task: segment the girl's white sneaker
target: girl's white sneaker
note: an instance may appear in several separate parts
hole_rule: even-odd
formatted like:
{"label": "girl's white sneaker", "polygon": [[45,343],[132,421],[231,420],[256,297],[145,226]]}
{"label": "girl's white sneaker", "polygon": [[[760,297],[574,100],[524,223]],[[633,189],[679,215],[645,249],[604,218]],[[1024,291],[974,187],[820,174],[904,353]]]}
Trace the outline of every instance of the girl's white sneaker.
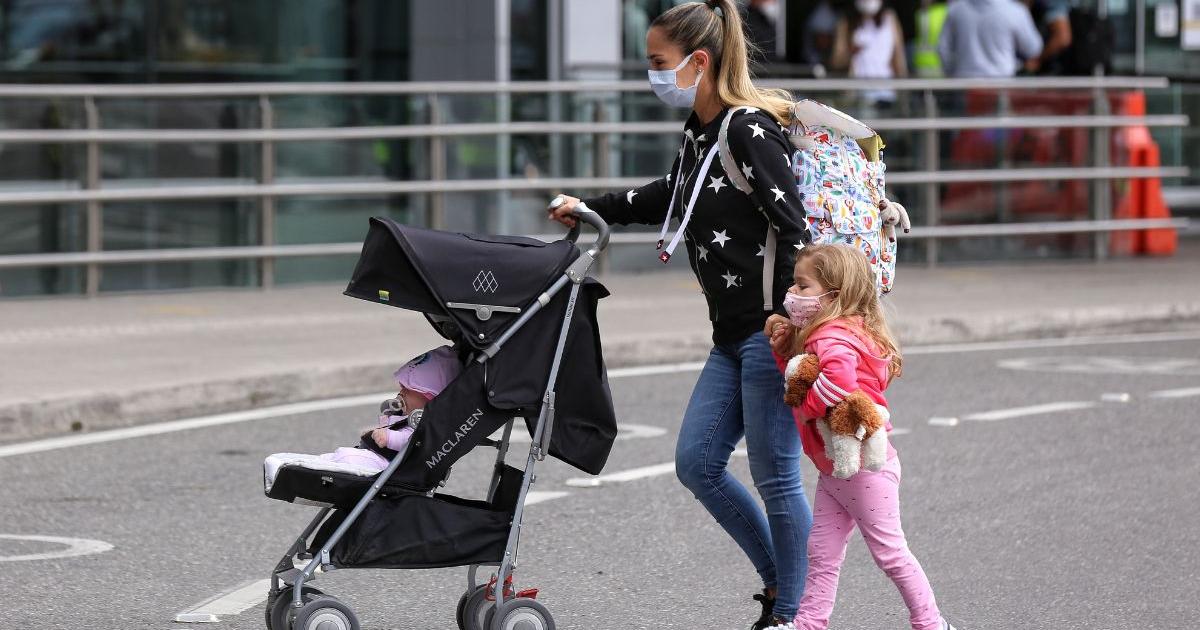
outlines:
{"label": "girl's white sneaker", "polygon": [[942,630],[956,630],[956,628],[949,622],[943,618],[941,626]]}

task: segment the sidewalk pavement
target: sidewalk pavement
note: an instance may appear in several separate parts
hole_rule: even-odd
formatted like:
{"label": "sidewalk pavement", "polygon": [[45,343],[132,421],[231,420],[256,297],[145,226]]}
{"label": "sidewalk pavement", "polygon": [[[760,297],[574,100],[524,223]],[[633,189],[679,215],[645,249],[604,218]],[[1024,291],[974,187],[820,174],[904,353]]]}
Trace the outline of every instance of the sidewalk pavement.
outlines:
{"label": "sidewalk pavement", "polygon": [[[441,342],[421,315],[341,296],[343,286],[326,284],[270,290],[223,290],[0,302],[0,441],[101,429],[329,397],[391,390],[390,373],[403,361]],[[1168,259],[1127,259],[1102,263],[1083,261],[936,268],[900,267],[891,303],[893,325],[904,345],[1081,335],[1108,332],[1200,328],[1200,246],[1187,242],[1179,254]],[[599,316],[607,363],[611,367],[704,359],[711,345],[703,298],[685,265],[673,265],[670,271],[642,274],[612,274],[601,278],[614,295],[600,303]]]}

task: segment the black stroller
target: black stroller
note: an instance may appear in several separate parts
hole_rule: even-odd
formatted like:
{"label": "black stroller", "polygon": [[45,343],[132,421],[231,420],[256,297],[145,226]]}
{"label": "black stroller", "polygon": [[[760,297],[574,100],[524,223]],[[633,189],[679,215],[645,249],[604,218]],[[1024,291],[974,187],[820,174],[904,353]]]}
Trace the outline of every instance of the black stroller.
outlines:
{"label": "black stroller", "polygon": [[[468,235],[408,227],[374,217],[346,295],[424,313],[437,332],[453,342],[465,364],[461,374],[427,405],[405,452],[378,475],[366,476],[285,464],[267,482],[267,495],[273,499],[324,506],[273,569],[265,619],[269,630],[357,630],[358,618],[345,604],[309,585],[320,572],[337,568],[430,568],[469,566],[466,588],[456,607],[458,627],[465,630],[553,630],[554,621],[533,590],[518,591],[512,582],[525,502],[537,463],[549,454],[590,474],[601,473],[617,432],[595,315],[597,302],[608,292],[587,274],[596,258],[607,246],[610,228],[595,213],[581,206],[577,216],[598,230],[600,236],[585,252],[577,248],[578,224],[564,240],[549,243],[522,237]],[[499,450],[485,500],[470,500],[436,492],[457,460],[482,443]],[[504,463],[515,419],[523,419],[532,439],[524,471]],[[489,581],[477,581],[479,567],[496,567]],[[489,438],[503,427],[499,442]]]}

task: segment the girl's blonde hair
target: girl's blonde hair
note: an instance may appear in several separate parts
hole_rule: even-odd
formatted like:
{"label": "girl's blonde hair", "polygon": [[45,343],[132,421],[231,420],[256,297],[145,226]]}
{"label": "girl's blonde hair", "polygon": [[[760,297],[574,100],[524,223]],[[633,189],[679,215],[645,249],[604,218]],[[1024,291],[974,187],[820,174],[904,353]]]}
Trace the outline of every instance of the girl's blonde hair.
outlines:
{"label": "girl's blonde hair", "polygon": [[724,106],[752,106],[769,113],[781,124],[788,125],[791,120],[792,95],[785,90],[756,88],[753,84],[749,67],[750,53],[757,48],[744,37],[743,23],[735,0],[710,0],[706,2],[691,2],[677,6],[663,13],[652,22],[651,28],[662,28],[667,37],[687,54],[704,48],[711,57],[718,98]]}
{"label": "girl's blonde hair", "polygon": [[876,287],[875,275],[863,253],[855,247],[836,244],[807,245],[797,255],[796,266],[807,261],[815,278],[825,290],[837,292],[807,326],[795,333],[794,348],[797,353],[803,352],[803,347],[809,336],[822,325],[836,319],[858,316],[862,318],[864,331],[884,352],[890,359],[889,374],[891,378],[900,377],[902,370],[902,357],[898,344],[887,323]]}

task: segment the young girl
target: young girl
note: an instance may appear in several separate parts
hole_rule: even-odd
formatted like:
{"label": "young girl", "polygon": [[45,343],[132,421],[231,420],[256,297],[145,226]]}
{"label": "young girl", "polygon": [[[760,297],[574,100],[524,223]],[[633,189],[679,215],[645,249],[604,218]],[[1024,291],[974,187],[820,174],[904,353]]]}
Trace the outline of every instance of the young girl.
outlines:
{"label": "young girl", "polygon": [[833,608],[839,572],[852,531],[857,525],[876,563],[896,585],[909,609],[911,626],[917,630],[954,630],[941,616],[926,575],[908,548],[901,525],[898,494],[901,469],[896,452],[889,444],[887,462],[880,472],[862,470],[845,481],[832,476],[833,462],[827,457],[824,442],[816,424],[831,406],[858,389],[886,410],[885,388],[901,371],[901,354],[883,316],[872,271],[864,255],[856,248],[840,245],[812,245],[801,250],[795,264],[794,283],[783,302],[789,317],[771,316],[765,328],[782,372],[790,357],[803,352],[817,355],[821,373],[800,407],[793,409],[805,451],[820,472],[814,504],[814,520],[808,543],[809,565],[804,591],[794,623],[779,627],[809,630],[826,629]]}

